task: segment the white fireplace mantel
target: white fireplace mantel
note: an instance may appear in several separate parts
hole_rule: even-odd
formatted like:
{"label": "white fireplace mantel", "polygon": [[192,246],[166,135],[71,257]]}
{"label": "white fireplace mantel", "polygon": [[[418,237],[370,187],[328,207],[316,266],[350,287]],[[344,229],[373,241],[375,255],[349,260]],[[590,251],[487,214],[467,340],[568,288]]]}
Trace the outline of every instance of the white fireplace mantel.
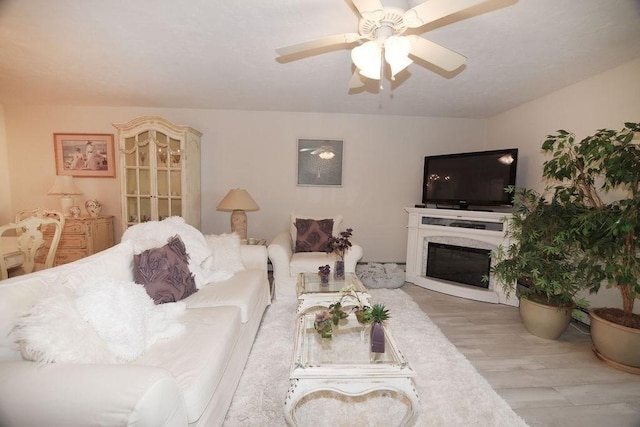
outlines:
{"label": "white fireplace mantel", "polygon": [[422,287],[451,295],[469,299],[492,303],[499,303],[518,306],[517,298],[513,294],[507,297],[498,281],[494,277],[490,276],[488,289],[438,279],[426,276],[426,265],[427,261],[426,248],[429,241],[435,241],[463,246],[474,247],[492,250],[501,245],[509,245],[505,235],[511,215],[503,212],[495,212],[425,208],[404,208],[409,213],[406,270],[406,281]]}

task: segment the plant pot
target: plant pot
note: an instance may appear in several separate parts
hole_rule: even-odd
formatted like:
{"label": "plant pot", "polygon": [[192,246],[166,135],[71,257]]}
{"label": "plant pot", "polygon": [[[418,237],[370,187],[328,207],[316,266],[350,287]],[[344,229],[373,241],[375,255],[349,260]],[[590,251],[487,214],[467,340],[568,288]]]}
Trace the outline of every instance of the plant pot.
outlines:
{"label": "plant pot", "polygon": [[365,318],[365,311],[361,309],[357,309],[356,311],[355,309],[355,315],[357,319],[360,324],[365,324],[369,323]]}
{"label": "plant pot", "polygon": [[560,307],[545,305],[521,297],[519,307],[520,316],[525,327],[530,333],[541,338],[554,340],[559,338],[564,331],[568,328],[571,320],[571,315],[574,307]]}
{"label": "plant pot", "polygon": [[381,323],[373,323],[371,329],[370,344],[371,342],[371,352],[376,353],[385,353],[385,338],[384,329]]}
{"label": "plant pot", "polygon": [[597,357],[614,368],[629,372],[636,374],[640,374],[640,330],[617,324],[604,319],[596,314],[593,310],[589,310],[589,314],[591,321],[591,335],[593,343],[593,350]]}

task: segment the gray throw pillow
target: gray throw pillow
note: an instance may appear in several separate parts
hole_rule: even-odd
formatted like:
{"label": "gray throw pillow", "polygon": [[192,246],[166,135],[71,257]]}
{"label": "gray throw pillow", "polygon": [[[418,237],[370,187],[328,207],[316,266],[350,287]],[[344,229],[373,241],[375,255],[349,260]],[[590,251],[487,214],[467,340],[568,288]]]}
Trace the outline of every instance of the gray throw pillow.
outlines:
{"label": "gray throw pillow", "polygon": [[295,222],[297,233],[295,247],[295,252],[326,252],[328,241],[332,234],[333,226],[333,219],[325,219],[319,220],[298,218]]}
{"label": "gray throw pillow", "polygon": [[176,235],[168,240],[167,244],[159,248],[150,249],[134,256],[134,278],[135,282],[144,286],[147,292],[156,304],[175,302],[185,298],[197,291],[193,274],[188,269],[189,256],[186,252],[185,246],[180,237]]}

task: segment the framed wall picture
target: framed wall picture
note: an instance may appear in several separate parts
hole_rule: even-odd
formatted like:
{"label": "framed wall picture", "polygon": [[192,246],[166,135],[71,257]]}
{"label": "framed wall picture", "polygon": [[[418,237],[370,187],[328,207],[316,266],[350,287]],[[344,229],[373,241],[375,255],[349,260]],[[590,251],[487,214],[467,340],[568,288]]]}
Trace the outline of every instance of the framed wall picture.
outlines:
{"label": "framed wall picture", "polygon": [[54,147],[57,175],[69,175],[77,177],[115,177],[114,134],[73,134],[54,133]]}
{"label": "framed wall picture", "polygon": [[297,186],[342,186],[343,162],[343,140],[302,139],[298,139],[297,144]]}

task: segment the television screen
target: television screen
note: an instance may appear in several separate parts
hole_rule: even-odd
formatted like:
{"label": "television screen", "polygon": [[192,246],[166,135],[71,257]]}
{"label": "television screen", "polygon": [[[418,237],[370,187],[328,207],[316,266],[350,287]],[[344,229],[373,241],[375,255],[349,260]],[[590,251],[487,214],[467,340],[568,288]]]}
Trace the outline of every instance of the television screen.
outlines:
{"label": "television screen", "polygon": [[505,188],[511,185],[515,186],[518,149],[504,149],[500,150],[430,156],[425,157],[423,185],[423,204],[434,204],[453,205],[465,208],[469,205],[489,206],[508,205],[513,204],[513,196],[505,192]]}

